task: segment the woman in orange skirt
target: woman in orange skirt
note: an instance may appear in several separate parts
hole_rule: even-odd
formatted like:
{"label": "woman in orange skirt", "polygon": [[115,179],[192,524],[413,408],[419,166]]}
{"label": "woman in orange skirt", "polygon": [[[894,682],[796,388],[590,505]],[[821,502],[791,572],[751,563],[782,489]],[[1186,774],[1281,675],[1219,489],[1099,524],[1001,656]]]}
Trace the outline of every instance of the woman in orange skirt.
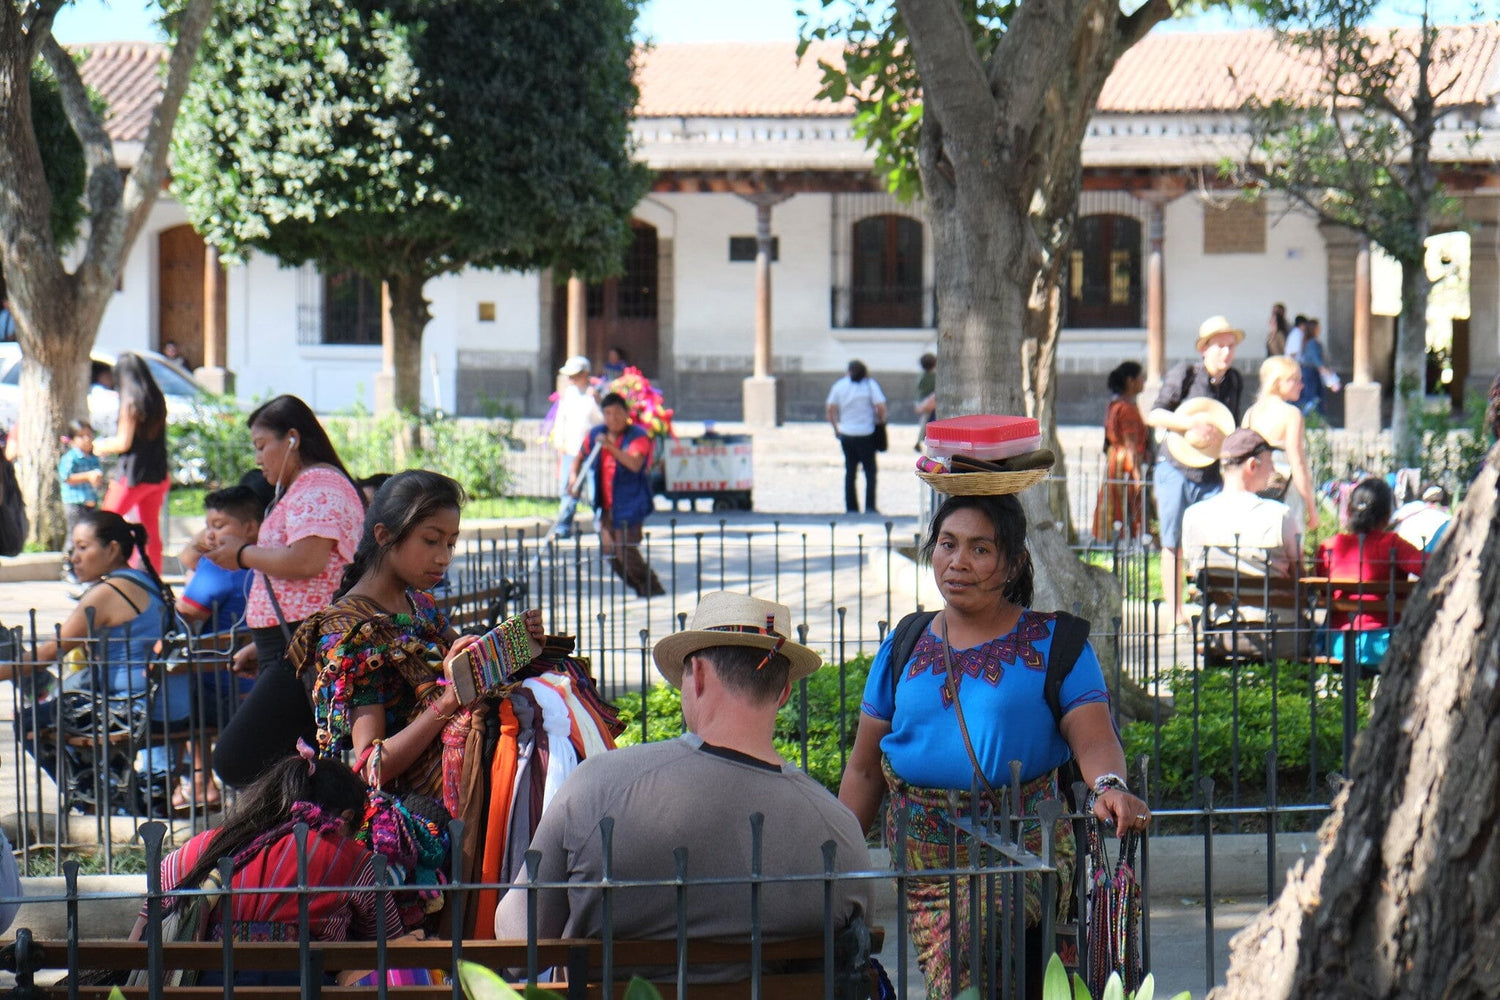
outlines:
{"label": "woman in orange skirt", "polygon": [[1120,533],[1127,540],[1141,537],[1145,530],[1142,480],[1144,472],[1149,466],[1149,433],[1137,403],[1137,396],[1144,386],[1145,379],[1141,365],[1133,361],[1126,361],[1115,368],[1108,376],[1108,386],[1113,395],[1105,417],[1106,460],[1106,478],[1099,491],[1093,522],[1093,537],[1097,540],[1112,540]]}

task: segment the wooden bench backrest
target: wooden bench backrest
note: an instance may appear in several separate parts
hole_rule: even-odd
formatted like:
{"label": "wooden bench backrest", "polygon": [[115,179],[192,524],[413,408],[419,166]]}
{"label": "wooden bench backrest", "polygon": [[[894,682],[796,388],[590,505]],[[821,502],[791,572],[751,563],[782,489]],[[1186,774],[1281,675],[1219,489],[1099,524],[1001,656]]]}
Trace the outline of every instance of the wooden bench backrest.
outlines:
{"label": "wooden bench backrest", "polygon": [[1418,582],[1402,577],[1378,581],[1342,581],[1325,577],[1303,577],[1301,583],[1317,603],[1330,611],[1350,613],[1381,611],[1399,618]]}
{"label": "wooden bench backrest", "polygon": [[1295,613],[1305,609],[1309,599],[1306,590],[1296,577],[1265,577],[1246,574],[1230,568],[1209,567],[1199,571],[1191,580],[1202,594],[1206,605],[1228,607],[1234,604],[1247,605],[1281,613],[1277,617],[1290,624]]}

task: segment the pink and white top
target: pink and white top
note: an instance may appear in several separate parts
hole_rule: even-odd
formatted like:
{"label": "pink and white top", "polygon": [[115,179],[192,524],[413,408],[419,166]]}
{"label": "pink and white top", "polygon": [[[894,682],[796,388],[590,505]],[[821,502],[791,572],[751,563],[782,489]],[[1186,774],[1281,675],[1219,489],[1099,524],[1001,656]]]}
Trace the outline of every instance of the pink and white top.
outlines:
{"label": "pink and white top", "polygon": [[[335,468],[316,466],[302,471],[282,498],[271,509],[260,529],[256,546],[287,547],[306,537],[327,538],[334,542],[327,564],[317,576],[296,580],[276,578],[271,582],[287,623],[296,623],[330,604],[345,567],[351,561],[360,541],[365,513],[361,500],[350,480]],[[277,615],[267,593],[265,574],[256,571],[246,609],[246,624],[252,628],[269,628],[278,625]]]}

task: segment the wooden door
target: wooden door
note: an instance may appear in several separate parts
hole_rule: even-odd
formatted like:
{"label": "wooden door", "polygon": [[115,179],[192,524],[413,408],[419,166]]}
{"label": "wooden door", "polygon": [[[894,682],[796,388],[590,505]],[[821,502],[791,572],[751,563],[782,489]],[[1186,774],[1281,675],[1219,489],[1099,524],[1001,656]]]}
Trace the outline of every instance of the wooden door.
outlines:
{"label": "wooden door", "polygon": [[[175,341],[190,370],[203,364],[205,353],[205,268],[207,249],[203,239],[189,226],[185,224],[162,231],[158,236],[158,329],[154,348],[160,351],[167,341]],[[223,270],[221,266],[217,289],[216,313],[219,331],[224,331],[227,316],[227,297]]]}
{"label": "wooden door", "polygon": [[[633,223],[633,240],[626,254],[624,274],[588,285],[586,299],[585,349],[596,374],[601,370],[607,349],[613,346],[623,351],[629,365],[639,368],[647,377],[656,380],[663,374],[658,370],[659,358],[658,243],[656,228],[637,221]],[[554,369],[566,360],[566,282],[557,286],[554,302]]]}

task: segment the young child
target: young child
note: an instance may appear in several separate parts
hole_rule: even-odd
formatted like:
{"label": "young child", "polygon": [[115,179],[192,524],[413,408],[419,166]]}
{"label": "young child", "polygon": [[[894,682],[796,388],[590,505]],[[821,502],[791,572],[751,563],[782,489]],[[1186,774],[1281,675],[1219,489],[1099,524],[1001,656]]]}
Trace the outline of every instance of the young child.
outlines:
{"label": "young child", "polygon": [[193,571],[179,602],[179,614],[190,623],[204,623],[204,632],[225,632],[242,622],[252,575],[251,570],[227,570],[200,556],[234,537],[240,545],[256,543],[265,505],[260,497],[248,486],[233,486],[210,493],[205,498],[205,528],[191,541],[182,554],[182,562]]}
{"label": "young child", "polygon": [[71,567],[72,537],[74,528],[84,513],[98,508],[104,482],[100,459],[94,453],[95,431],[87,421],[75,420],[69,423],[62,442],[68,446],[58,463],[58,474],[65,513],[68,543],[65,564],[64,577],[74,579]]}

